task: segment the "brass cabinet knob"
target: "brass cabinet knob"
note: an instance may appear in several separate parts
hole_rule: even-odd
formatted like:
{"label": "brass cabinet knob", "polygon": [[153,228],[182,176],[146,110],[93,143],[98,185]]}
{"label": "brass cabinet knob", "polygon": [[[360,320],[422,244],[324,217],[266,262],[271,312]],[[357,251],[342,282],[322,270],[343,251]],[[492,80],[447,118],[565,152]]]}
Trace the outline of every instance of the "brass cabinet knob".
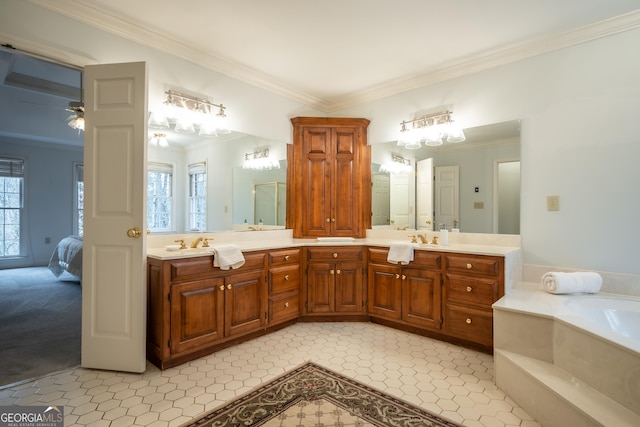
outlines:
{"label": "brass cabinet knob", "polygon": [[400,278],[400,276],[401,275],[397,274],[395,275],[396,279]]}
{"label": "brass cabinet knob", "polygon": [[227,289],[230,289],[228,290],[232,289],[232,284],[228,284],[227,287]]}
{"label": "brass cabinet knob", "polygon": [[472,324],[472,320],[471,318],[467,318],[466,321],[467,324]]}
{"label": "brass cabinet knob", "polygon": [[334,274],[334,270],[330,270],[330,274],[333,275]]}
{"label": "brass cabinet knob", "polygon": [[284,306],[287,307],[289,307],[289,302],[285,302]]}
{"label": "brass cabinet knob", "polygon": [[402,275],[402,280],[405,280],[407,276],[406,275]]}
{"label": "brass cabinet knob", "polygon": [[224,291],[225,287],[224,285],[220,285],[219,288],[221,291]]}
{"label": "brass cabinet knob", "polygon": [[336,272],[338,275],[341,274],[341,270],[338,269]]}
{"label": "brass cabinet knob", "polygon": [[472,269],[472,267],[473,267],[471,263],[467,263],[466,268],[468,269]]}
{"label": "brass cabinet knob", "polygon": [[335,220],[337,219],[333,218],[332,217],[331,222],[335,223],[337,221]]}
{"label": "brass cabinet knob", "polygon": [[285,275],[284,278],[287,282],[289,279],[289,275]]}
{"label": "brass cabinet knob", "polygon": [[290,257],[289,255],[285,255],[284,258],[285,261],[287,261],[291,258]]}
{"label": "brass cabinet knob", "polygon": [[338,254],[336,253],[334,253],[332,254],[333,258],[337,258],[338,256]]}
{"label": "brass cabinet knob", "polygon": [[331,221],[330,218],[326,218],[326,222],[329,223]]}
{"label": "brass cabinet knob", "polygon": [[473,290],[471,286],[467,286],[466,289],[467,292],[471,292]]}

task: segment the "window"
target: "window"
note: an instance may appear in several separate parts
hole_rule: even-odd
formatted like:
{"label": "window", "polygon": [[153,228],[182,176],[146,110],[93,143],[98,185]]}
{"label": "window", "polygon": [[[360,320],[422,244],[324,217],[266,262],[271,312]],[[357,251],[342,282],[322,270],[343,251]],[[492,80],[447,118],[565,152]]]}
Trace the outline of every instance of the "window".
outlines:
{"label": "window", "polygon": [[189,221],[188,228],[192,231],[206,231],[206,226],[207,203],[206,196],[207,192],[206,183],[207,179],[206,168],[206,162],[192,164],[188,166],[189,180]]}
{"label": "window", "polygon": [[147,169],[147,226],[150,231],[171,231],[173,222],[172,214],[173,198],[173,165],[160,163],[149,163]]}
{"label": "window", "polygon": [[78,163],[74,165],[74,228],[78,236],[83,236],[83,219],[84,193],[83,170],[83,164]]}
{"label": "window", "polygon": [[21,219],[23,214],[24,186],[24,160],[20,159],[4,158],[0,158],[0,257],[21,256]]}

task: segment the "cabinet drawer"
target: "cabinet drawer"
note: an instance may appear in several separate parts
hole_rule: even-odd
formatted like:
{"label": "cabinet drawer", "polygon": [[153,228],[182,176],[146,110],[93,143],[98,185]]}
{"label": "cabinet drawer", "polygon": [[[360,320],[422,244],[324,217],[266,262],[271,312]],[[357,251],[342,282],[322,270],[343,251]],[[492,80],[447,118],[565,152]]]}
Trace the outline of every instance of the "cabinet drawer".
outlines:
{"label": "cabinet drawer", "polygon": [[[440,254],[422,250],[414,250],[414,261],[408,264],[412,267],[421,267],[433,269],[441,269],[441,260],[442,258]],[[386,263],[390,265],[395,265],[397,264],[387,263],[387,258],[389,250],[386,248],[369,248],[368,250],[369,262],[380,263]]]}
{"label": "cabinet drawer", "polygon": [[297,318],[300,313],[300,301],[298,291],[271,298],[269,298],[269,306],[268,310],[269,314],[269,323],[272,323]]}
{"label": "cabinet drawer", "polygon": [[363,251],[361,247],[324,247],[320,248],[307,248],[307,260],[312,261],[322,260],[325,261],[329,260],[340,261],[347,260],[351,261],[355,260],[360,261],[363,259]]}
{"label": "cabinet drawer", "polygon": [[472,273],[494,276],[498,276],[501,270],[501,267],[503,263],[502,258],[486,256],[460,255],[455,255],[447,254],[445,256],[447,272],[455,272],[467,274]]}
{"label": "cabinet drawer", "polygon": [[269,251],[269,265],[274,266],[274,265],[287,264],[299,263],[301,256],[301,249],[297,248],[295,249],[290,249],[274,251]]}
{"label": "cabinet drawer", "polygon": [[206,256],[204,257],[190,258],[188,259],[172,261],[171,264],[171,280],[180,279],[180,278],[210,273],[216,270],[213,266],[213,256]]}
{"label": "cabinet drawer", "polygon": [[447,331],[454,335],[469,341],[490,346],[493,344],[493,317],[491,311],[479,310],[450,304],[446,306],[445,321]]}
{"label": "cabinet drawer", "polygon": [[300,278],[300,268],[298,264],[293,265],[288,265],[280,267],[274,267],[269,269],[269,294],[277,293],[292,290],[299,290]]}
{"label": "cabinet drawer", "polygon": [[447,296],[448,300],[454,300],[484,306],[488,309],[498,299],[499,283],[499,279],[484,278],[480,278],[469,276],[447,274],[446,287]]}
{"label": "cabinet drawer", "polygon": [[265,267],[266,254],[263,252],[249,252],[243,254],[246,263],[238,270],[222,270],[213,266],[213,256],[207,256],[171,261],[171,281],[192,277],[213,275],[217,276],[245,270]]}

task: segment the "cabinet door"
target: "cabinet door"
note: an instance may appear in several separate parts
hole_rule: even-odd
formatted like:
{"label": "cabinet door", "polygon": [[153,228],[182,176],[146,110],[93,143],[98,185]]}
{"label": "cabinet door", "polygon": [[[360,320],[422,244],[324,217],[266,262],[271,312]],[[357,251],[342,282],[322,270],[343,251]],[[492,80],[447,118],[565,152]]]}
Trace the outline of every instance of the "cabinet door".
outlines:
{"label": "cabinet door", "polygon": [[230,276],[225,279],[225,336],[239,335],[258,330],[263,327],[266,322],[266,290],[263,279],[264,271],[253,271]]}
{"label": "cabinet door", "polygon": [[364,311],[363,294],[363,284],[362,263],[336,263],[335,278],[335,311],[342,313],[348,312],[351,313],[360,313]]}
{"label": "cabinet door", "polygon": [[361,181],[356,154],[359,141],[359,128],[341,127],[333,129],[332,136],[333,164],[334,168],[332,176],[331,229],[331,236],[351,236],[358,233],[360,228],[359,219],[360,206],[359,197]]}
{"label": "cabinet door", "polygon": [[425,270],[404,268],[402,271],[402,319],[409,323],[422,327],[434,329],[440,329],[442,324],[441,303],[441,273]]}
{"label": "cabinet door", "polygon": [[171,330],[170,349],[173,354],[205,347],[209,345],[216,340],[222,338],[224,334],[223,326],[224,316],[224,291],[219,288],[224,286],[224,280],[220,278],[216,278],[171,285],[170,297],[171,317]]}
{"label": "cabinet door", "polygon": [[[302,185],[301,192],[298,196],[303,208],[301,212],[302,231],[304,236],[331,236],[331,177],[332,173],[331,164],[332,147],[331,140],[332,133],[330,127],[303,127],[302,132],[302,149],[303,153],[302,176],[296,179],[301,179]],[[349,204],[353,203],[350,199]]]}
{"label": "cabinet door", "polygon": [[387,265],[369,264],[368,271],[368,311],[370,315],[382,317],[390,319],[401,319],[401,268]]}
{"label": "cabinet door", "polygon": [[312,263],[308,265],[307,292],[307,299],[306,308],[308,313],[331,313],[335,312],[335,264],[331,263]]}

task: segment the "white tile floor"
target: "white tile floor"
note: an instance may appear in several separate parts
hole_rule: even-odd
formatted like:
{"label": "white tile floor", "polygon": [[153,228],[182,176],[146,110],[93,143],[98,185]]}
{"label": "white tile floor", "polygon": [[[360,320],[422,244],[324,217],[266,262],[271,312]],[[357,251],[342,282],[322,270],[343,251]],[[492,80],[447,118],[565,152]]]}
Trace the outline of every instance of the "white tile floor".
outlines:
{"label": "white tile floor", "polygon": [[0,389],[0,405],[64,405],[66,426],[178,426],[249,391],[259,385],[309,360],[466,426],[513,426],[532,427],[540,425],[494,385],[493,356],[416,335],[369,323],[300,323],[284,329],[168,370],[162,371],[150,364],[144,374],[131,374],[78,368],[58,373],[29,382]]}

